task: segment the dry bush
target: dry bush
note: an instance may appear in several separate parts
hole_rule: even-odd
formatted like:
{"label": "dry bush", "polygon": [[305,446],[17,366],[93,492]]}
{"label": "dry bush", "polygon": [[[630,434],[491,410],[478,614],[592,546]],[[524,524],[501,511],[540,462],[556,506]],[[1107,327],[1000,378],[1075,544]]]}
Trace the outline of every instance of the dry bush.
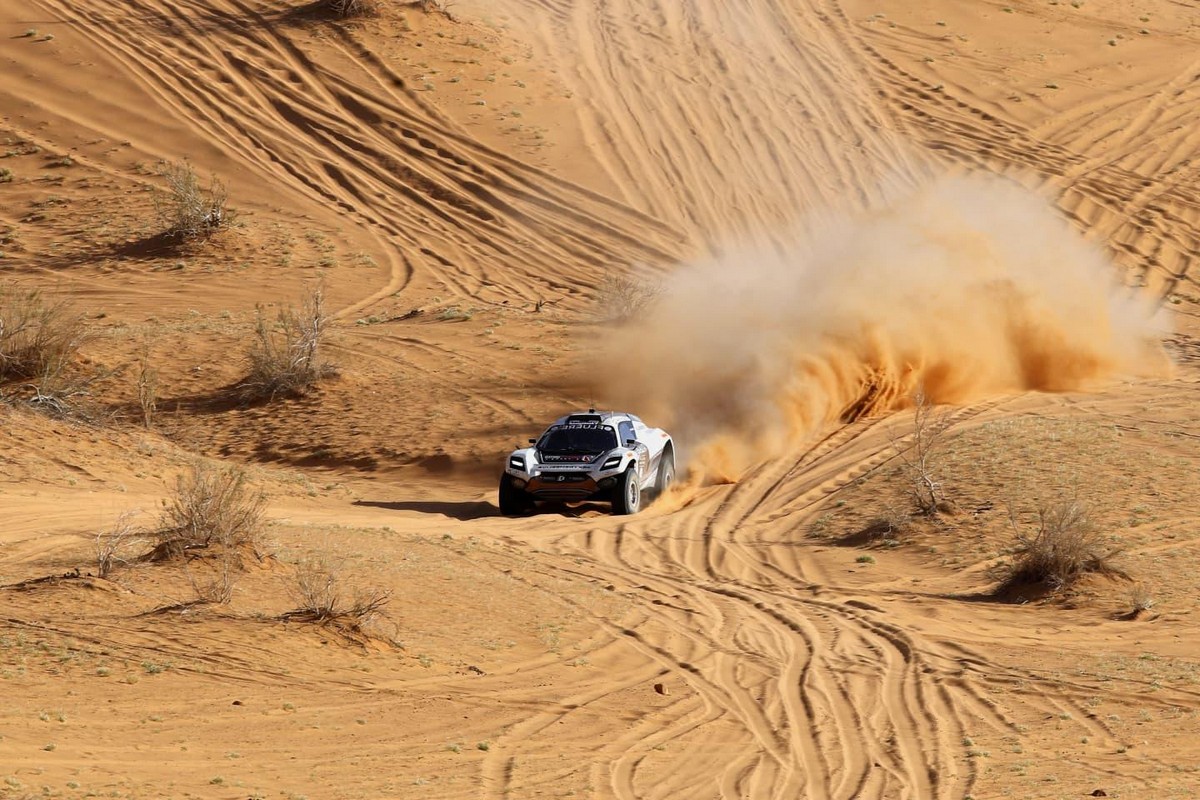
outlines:
{"label": "dry bush", "polygon": [[155,201],[158,212],[166,227],[169,234],[185,239],[201,238],[219,229],[229,221],[226,207],[227,193],[224,185],[214,175],[207,189],[202,187],[190,163],[183,161],[160,164],[160,173],[166,181],[166,191],[155,192]]}
{"label": "dry bush", "polygon": [[185,562],[184,570],[195,595],[195,602],[227,604],[231,601],[234,587],[241,573],[241,562],[236,548],[226,544],[215,551],[211,559],[196,559]]}
{"label": "dry bush", "polygon": [[[377,15],[388,0],[319,0],[319,7],[339,18],[346,19]],[[435,12],[442,14],[448,18],[453,19],[450,0],[404,0],[395,5],[415,6],[425,13]]]}
{"label": "dry bush", "polygon": [[1070,588],[1087,573],[1126,577],[1125,573],[1113,565],[1112,560],[1117,554],[1114,549],[1106,546],[1085,505],[1076,500],[1042,503],[1037,509],[1038,528],[1031,535],[1022,531],[1014,513],[1010,508],[1010,520],[1016,536],[1016,546],[1012,560],[1001,567],[1002,589],[1041,584],[1053,591]]}
{"label": "dry bush", "polygon": [[145,537],[143,531],[134,524],[134,520],[139,512],[135,510],[125,512],[118,516],[112,527],[97,534],[95,541],[97,572],[98,577],[107,578],[118,565],[128,563],[124,553]]}
{"label": "dry bush", "polygon": [[361,633],[382,611],[391,600],[390,591],[374,587],[347,586],[338,569],[324,556],[313,556],[298,562],[296,570],[295,583],[292,592],[297,608],[283,615],[285,619],[311,622],[323,625],[331,625],[353,633]]}
{"label": "dry bush", "polygon": [[919,511],[928,516],[935,516],[951,507],[945,495],[944,487],[938,478],[939,472],[938,458],[945,433],[951,424],[949,412],[945,409],[939,409],[930,402],[923,387],[918,387],[913,397],[914,411],[913,428],[909,443],[905,444],[896,438],[892,440],[893,447],[903,466],[903,472],[910,485],[911,496]]}
{"label": "dry bush", "polygon": [[453,2],[450,0],[415,0],[415,4],[419,6],[423,12],[429,13],[432,12],[440,13],[452,21],[455,19],[452,13]]}
{"label": "dry bush", "polygon": [[159,557],[177,556],[189,550],[219,546],[227,550],[243,547],[258,548],[267,498],[262,493],[252,489],[244,472],[236,467],[214,467],[198,461],[189,471],[178,478],[174,495],[165,502],[160,528],[155,534],[157,545],[154,552]]}
{"label": "dry bush", "polygon": [[598,302],[601,308],[601,315],[605,320],[622,321],[636,318],[644,314],[652,303],[662,294],[662,288],[660,284],[610,272],[598,287]]}
{"label": "dry bush", "polygon": [[0,384],[26,381],[41,395],[55,395],[68,387],[67,373],[88,335],[83,317],[66,300],[48,300],[39,289],[23,289],[11,284],[0,284]]}
{"label": "dry bush", "polygon": [[249,374],[238,387],[243,398],[249,400],[272,400],[279,396],[299,396],[305,394],[320,380],[335,373],[334,368],[322,359],[322,345],[327,337],[331,319],[324,314],[324,290],[319,286],[310,293],[299,312],[289,306],[280,310],[273,325],[269,323],[262,308],[258,308],[254,338],[248,354]]}
{"label": "dry bush", "polygon": [[894,539],[906,531],[912,522],[912,514],[908,509],[899,507],[887,502],[882,513],[876,518],[875,525],[879,532],[879,538],[888,539]]}
{"label": "dry bush", "polygon": [[1143,613],[1150,611],[1155,606],[1155,600],[1148,587],[1142,583],[1138,583],[1130,587],[1129,596],[1130,610],[1129,615],[1135,617]]}
{"label": "dry bush", "polygon": [[137,396],[144,427],[148,429],[152,427],[154,415],[157,411],[158,383],[158,369],[152,366],[148,345],[144,345],[138,363],[137,388]]}
{"label": "dry bush", "polygon": [[322,0],[322,7],[340,18],[348,18],[375,15],[379,11],[380,0]]}

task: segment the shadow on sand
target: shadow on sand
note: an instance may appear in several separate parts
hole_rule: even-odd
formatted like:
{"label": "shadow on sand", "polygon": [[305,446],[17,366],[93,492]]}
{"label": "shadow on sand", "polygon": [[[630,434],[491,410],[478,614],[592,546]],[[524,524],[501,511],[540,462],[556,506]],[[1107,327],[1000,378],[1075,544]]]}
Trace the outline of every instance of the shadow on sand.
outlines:
{"label": "shadow on sand", "polygon": [[353,504],[357,506],[374,507],[399,511],[413,511],[425,514],[437,514],[450,518],[465,521],[500,515],[498,507],[486,501],[469,501],[459,502],[437,501],[386,501],[356,500]]}

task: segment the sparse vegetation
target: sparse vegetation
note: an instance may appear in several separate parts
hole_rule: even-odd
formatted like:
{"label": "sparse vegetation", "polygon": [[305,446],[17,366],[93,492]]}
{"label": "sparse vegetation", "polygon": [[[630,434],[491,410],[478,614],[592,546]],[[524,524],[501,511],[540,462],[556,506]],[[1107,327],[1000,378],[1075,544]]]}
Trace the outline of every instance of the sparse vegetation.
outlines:
{"label": "sparse vegetation", "polygon": [[640,279],[624,274],[618,274],[610,272],[599,285],[597,298],[601,309],[601,315],[606,319],[616,321],[628,320],[641,316],[663,292],[660,284]]}
{"label": "sparse vegetation", "polygon": [[134,544],[143,538],[143,532],[133,523],[137,511],[126,511],[119,516],[112,527],[97,534],[95,544],[98,577],[107,578],[116,566],[126,563],[125,552]]}
{"label": "sparse vegetation", "polygon": [[391,592],[374,587],[348,586],[337,568],[326,555],[309,556],[297,564],[292,595],[298,607],[284,614],[285,619],[310,622],[322,625],[330,625],[351,633],[360,634],[382,611],[390,602]]}
{"label": "sparse vegetation", "polygon": [[1146,585],[1142,583],[1136,583],[1129,590],[1130,616],[1136,616],[1149,611],[1155,606],[1155,599]]}
{"label": "sparse vegetation", "polygon": [[153,537],[157,540],[156,554],[165,557],[178,555],[186,551],[214,546],[230,549],[247,546],[254,548],[259,544],[266,499],[263,494],[252,489],[244,472],[236,467],[215,467],[199,461],[178,478],[174,494],[165,504],[160,528]]}
{"label": "sparse vegetation", "polygon": [[317,285],[298,312],[289,305],[279,311],[274,324],[270,323],[262,307],[257,310],[255,337],[249,352],[249,374],[239,386],[242,397],[248,400],[273,400],[280,396],[300,396],[308,392],[319,381],[334,374],[335,369],[323,360],[322,345],[327,337],[331,319],[325,315],[323,287]]}
{"label": "sparse vegetation", "polygon": [[379,9],[379,0],[322,0],[322,7],[338,17],[343,18],[348,18],[375,15]]}
{"label": "sparse vegetation", "polygon": [[0,284],[0,385],[22,382],[34,394],[30,401],[37,405],[45,405],[60,411],[65,410],[67,399],[85,391],[89,382],[84,376],[74,379],[69,375],[69,370],[88,334],[83,318],[68,301],[47,299],[39,289],[24,289],[11,284]]}
{"label": "sparse vegetation", "polygon": [[137,387],[137,395],[143,426],[148,429],[152,427],[154,415],[157,411],[158,371],[153,365],[147,344],[143,344],[138,364]]}
{"label": "sparse vegetation", "polygon": [[236,546],[223,542],[221,547],[215,550],[211,559],[193,559],[184,563],[184,570],[197,602],[226,604],[231,601],[234,587],[240,575],[241,563]]}
{"label": "sparse vegetation", "polygon": [[1010,508],[1010,521],[1016,536],[1016,547],[1011,561],[1001,567],[1002,589],[1034,585],[1041,585],[1053,591],[1072,588],[1086,573],[1128,577],[1112,563],[1117,552],[1105,545],[1085,505],[1075,500],[1041,503],[1037,509],[1037,528],[1032,534],[1023,531],[1014,511]]}
{"label": "sparse vegetation", "polygon": [[907,445],[898,439],[893,439],[893,446],[902,465],[905,477],[909,484],[912,498],[916,506],[923,515],[934,516],[950,508],[940,479],[937,459],[943,436],[950,424],[950,417],[946,409],[939,409],[930,402],[923,387],[919,386],[913,396],[914,412],[911,440]]}
{"label": "sparse vegetation", "polygon": [[[376,15],[384,7],[386,0],[320,0],[320,7],[339,18],[346,19]],[[407,0],[404,5],[419,7],[425,13],[436,12],[451,18],[450,8],[452,4],[449,0]]]}
{"label": "sparse vegetation", "polygon": [[156,206],[169,234],[182,239],[194,239],[208,236],[228,223],[226,187],[215,176],[211,179],[208,188],[203,188],[191,164],[185,160],[181,162],[162,162],[159,167],[159,174],[165,179],[167,186],[165,192],[160,191],[155,194]]}

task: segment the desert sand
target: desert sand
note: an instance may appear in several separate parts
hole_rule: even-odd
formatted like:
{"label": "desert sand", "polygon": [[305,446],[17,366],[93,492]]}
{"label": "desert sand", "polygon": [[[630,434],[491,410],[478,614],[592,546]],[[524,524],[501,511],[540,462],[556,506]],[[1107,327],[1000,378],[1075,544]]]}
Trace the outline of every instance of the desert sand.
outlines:
{"label": "desert sand", "polygon": [[[1200,791],[1200,653],[1193,626],[1200,594],[1200,285],[1200,4],[1180,0],[972,3],[937,0],[462,1],[421,5],[384,2],[378,14],[347,20],[285,0],[35,0],[0,5],[0,286],[70,302],[91,333],[70,369],[96,379],[56,408],[17,382],[0,386],[0,797],[393,798],[937,798],[1195,797]],[[686,479],[635,517],[613,517],[603,504],[545,508],[532,517],[501,518],[495,490],[505,454],[561,413],[590,405],[625,408],[675,433]],[[209,560],[139,559],[152,545],[134,541],[107,577],[97,575],[96,538],[122,521],[151,539],[177,484],[197,464],[239,467],[267,503],[260,541],[238,552],[228,602],[197,602]],[[320,285],[333,326],[324,352],[337,371],[302,396],[247,403],[238,396],[257,316],[300,304]],[[1087,508],[1116,567],[1064,589],[997,587],[1018,540],[1046,507],[1069,500]],[[231,216],[217,232],[185,243],[164,233],[162,163],[183,163],[226,186]],[[389,601],[361,628],[297,619],[297,576],[314,557],[329,565],[341,590],[374,589]],[[911,400],[919,389],[937,406],[940,513],[919,514],[902,468],[919,432]],[[154,373],[157,411],[145,426],[137,379]]]}

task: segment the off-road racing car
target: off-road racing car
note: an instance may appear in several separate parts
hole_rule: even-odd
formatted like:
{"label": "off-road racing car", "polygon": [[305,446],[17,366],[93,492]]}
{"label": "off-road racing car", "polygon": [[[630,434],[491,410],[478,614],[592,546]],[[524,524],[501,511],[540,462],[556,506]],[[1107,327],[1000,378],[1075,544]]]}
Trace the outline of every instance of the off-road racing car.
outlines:
{"label": "off-road racing car", "polygon": [[614,514],[634,514],[641,508],[644,492],[662,493],[675,477],[675,457],[672,439],[664,430],[647,427],[636,415],[617,412],[600,412],[590,409],[560,417],[537,439],[529,439],[530,447],[516,450],[508,456],[499,487],[499,508],[505,516],[530,512],[538,500],[568,502],[596,500],[611,502]]}

